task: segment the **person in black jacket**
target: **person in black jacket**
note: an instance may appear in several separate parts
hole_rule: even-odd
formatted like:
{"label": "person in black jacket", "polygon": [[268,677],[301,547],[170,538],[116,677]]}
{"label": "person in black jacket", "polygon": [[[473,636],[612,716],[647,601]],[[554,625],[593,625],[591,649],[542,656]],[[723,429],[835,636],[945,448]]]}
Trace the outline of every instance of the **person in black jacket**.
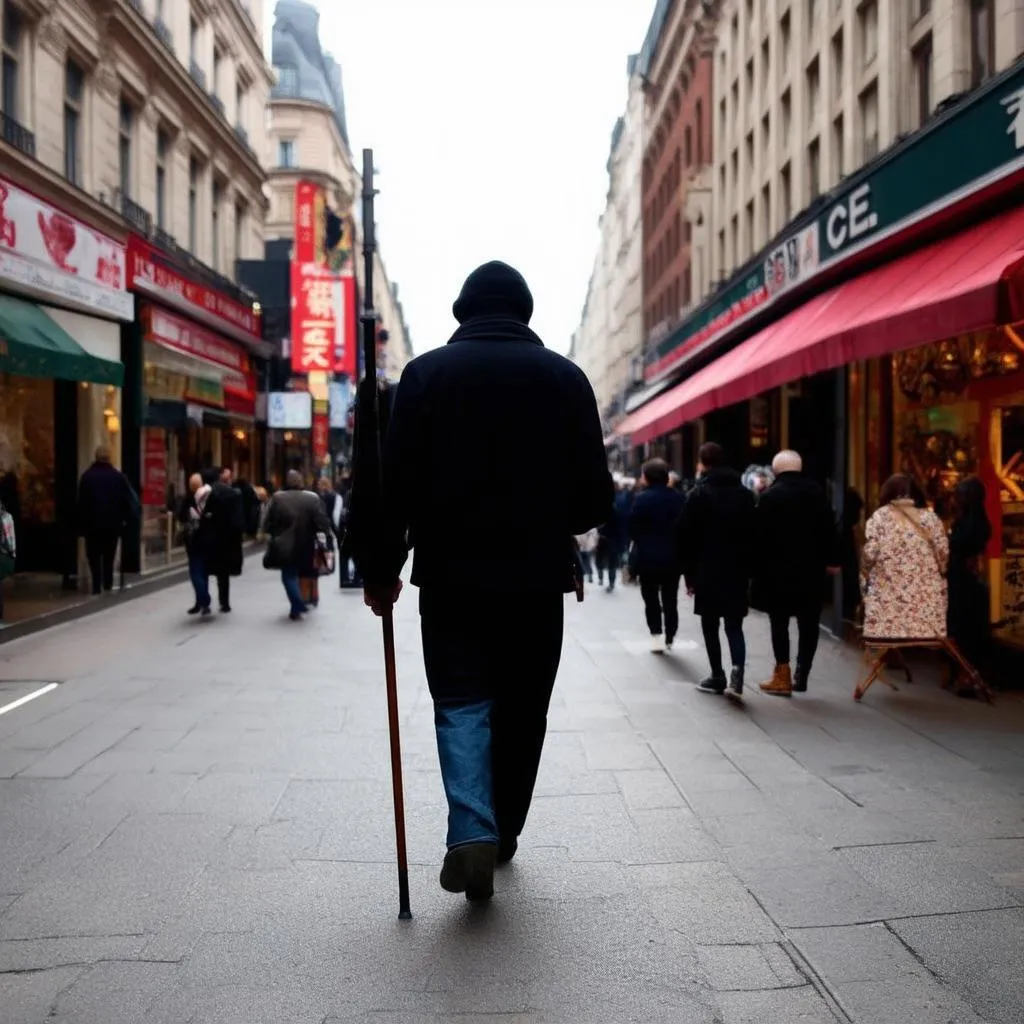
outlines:
{"label": "person in black jacket", "polygon": [[[987,666],[991,636],[989,594],[984,575],[984,556],[992,535],[992,529],[986,510],[986,489],[980,478],[969,476],[958,484],[953,495],[953,519],[949,536],[948,587],[948,633],[974,668],[984,670]],[[973,692],[973,684],[962,689]]]}
{"label": "person in black jacket", "polygon": [[244,501],[240,492],[232,486],[232,471],[226,467],[209,469],[203,475],[204,482],[212,487],[201,524],[202,540],[209,575],[216,578],[219,608],[222,613],[230,613],[230,578],[241,575],[244,561],[243,544],[245,525]]}
{"label": "person in black jacket", "polygon": [[111,451],[106,445],[96,448],[94,463],[83,474],[79,482],[78,501],[78,522],[80,534],[84,537],[92,584],[93,595],[112,591],[115,559],[118,543],[127,525],[139,517],[138,499],[126,476],[111,463]]}
{"label": "person in black jacket", "polygon": [[[800,454],[783,450],[773,461],[774,482],[760,497],[755,518],[755,568],[752,592],[753,607],[769,614],[772,643],[776,666],[772,679],[760,686],[769,695],[787,696],[805,691],[819,640],[819,623],[824,600],[826,576],[840,573],[841,551],[834,515],[822,487],[803,474]],[[791,672],[789,622],[794,616],[798,624],[798,649],[795,675]]]}
{"label": "person in black jacket", "polygon": [[[447,345],[418,357],[406,367],[395,394],[383,448],[383,493],[373,511],[374,474],[371,443],[358,446],[354,481],[355,549],[368,603],[378,614],[391,606],[401,591],[400,574],[410,547],[415,551],[411,582],[418,588],[426,676],[434,704],[439,758],[449,806],[448,850],[441,873],[441,887],[478,902],[492,896],[494,864],[512,859],[527,816],[544,743],[547,710],[561,655],[564,595],[575,588],[573,538],[607,520],[613,496],[595,395],[581,369],[548,349],[528,326],[534,299],[521,274],[505,264],[493,261],[471,273],[452,309],[460,325]],[[520,477],[509,470],[529,452],[545,452],[532,476],[543,501],[524,501]],[[508,540],[496,549],[495,536]]]}
{"label": "person in black jacket", "polygon": [[730,691],[738,697],[743,692],[746,649],[742,623],[748,612],[756,498],[743,484],[739,474],[726,465],[722,446],[709,442],[701,447],[699,454],[699,481],[687,498],[678,529],[678,546],[687,589],[695,598],[694,611],[699,615],[711,672],[710,677],[699,684],[701,692],[720,694],[726,690],[719,626],[723,621],[732,663]]}
{"label": "person in black jacket", "polygon": [[676,529],[685,501],[683,494],[669,486],[669,467],[663,459],[652,459],[643,466],[644,489],[635,499],[628,520],[629,535],[633,545],[633,566],[639,579],[648,627],[651,633],[654,653],[662,653],[672,648],[679,624],[678,597],[680,570],[676,541]]}

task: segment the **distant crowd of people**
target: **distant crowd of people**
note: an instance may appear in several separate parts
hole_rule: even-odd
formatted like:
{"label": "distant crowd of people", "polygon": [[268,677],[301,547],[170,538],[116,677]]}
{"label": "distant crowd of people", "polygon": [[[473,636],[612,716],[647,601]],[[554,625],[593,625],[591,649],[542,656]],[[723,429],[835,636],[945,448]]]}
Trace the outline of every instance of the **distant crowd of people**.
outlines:
{"label": "distant crowd of people", "polygon": [[[768,614],[775,670],[759,689],[774,696],[806,692],[818,646],[821,617],[832,577],[842,576],[842,601],[846,610],[862,612],[864,640],[869,643],[926,641],[949,636],[973,667],[987,663],[990,633],[988,592],[980,562],[991,535],[983,484],[973,476],[961,481],[953,497],[951,531],[926,505],[923,493],[910,476],[897,473],[882,486],[878,508],[867,521],[862,545],[856,538],[865,503],[854,490],[848,493],[839,523],[821,486],[804,473],[801,456],[792,450],[778,453],[771,466],[752,466],[742,474],[728,466],[722,446],[710,442],[700,448],[696,479],[689,487],[659,458],[644,464],[641,480],[619,479],[613,515],[601,528],[576,538],[582,578],[613,588],[622,567],[639,584],[655,653],[671,651],[679,628],[678,591],[684,584],[700,620],[710,672],[698,685],[702,693],[743,695],[747,652],[743,625],[751,607]],[[957,692],[973,693],[973,682],[960,673]],[[726,674],[721,639],[723,630],[730,655],[730,672]],[[790,625],[797,620],[796,657],[792,657]]]}

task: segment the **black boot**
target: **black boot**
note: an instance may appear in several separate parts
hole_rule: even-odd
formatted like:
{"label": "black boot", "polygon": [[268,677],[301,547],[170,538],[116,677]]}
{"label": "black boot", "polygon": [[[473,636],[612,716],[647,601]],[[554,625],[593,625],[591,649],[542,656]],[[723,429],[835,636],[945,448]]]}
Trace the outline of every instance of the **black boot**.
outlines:
{"label": "black boot", "polygon": [[793,692],[807,692],[807,681],[808,674],[801,666],[797,665],[793,675]]}
{"label": "black boot", "polygon": [[736,696],[742,696],[744,685],[744,669],[741,667],[734,667],[731,672],[730,685],[730,693]]}
{"label": "black boot", "polygon": [[473,903],[482,903],[488,901],[493,895],[493,878],[497,852],[497,843],[471,843],[456,847],[448,852],[445,858],[440,876],[440,884],[446,891],[454,893],[464,892],[467,900]]}
{"label": "black boot", "polygon": [[727,683],[724,675],[713,675],[702,681],[698,686],[698,691],[706,693],[710,693],[719,695],[725,692]]}
{"label": "black boot", "polygon": [[508,840],[500,840],[498,845],[497,856],[497,865],[503,865],[508,863],[515,857],[518,847],[518,843],[517,839],[513,838]]}

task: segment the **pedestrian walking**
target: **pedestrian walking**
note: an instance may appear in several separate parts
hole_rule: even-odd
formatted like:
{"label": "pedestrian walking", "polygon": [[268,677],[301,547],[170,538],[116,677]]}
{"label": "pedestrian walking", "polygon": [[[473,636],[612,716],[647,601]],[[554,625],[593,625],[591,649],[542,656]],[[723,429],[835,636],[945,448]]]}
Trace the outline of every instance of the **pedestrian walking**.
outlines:
{"label": "pedestrian walking", "polygon": [[[953,492],[953,518],[949,538],[948,589],[948,633],[967,660],[984,674],[990,657],[991,627],[989,592],[985,579],[985,553],[992,535],[992,530],[985,506],[986,492],[984,484],[976,477],[970,476],[961,481]],[[957,677],[956,693],[975,692],[973,680],[963,680],[961,672]]]}
{"label": "pedestrian walking", "polygon": [[615,497],[606,520],[598,528],[598,544],[595,554],[595,560],[599,585],[604,585],[605,574],[607,574],[607,593],[614,592],[619,571],[628,546],[628,522],[632,501],[632,494],[625,483],[616,484]]}
{"label": "pedestrian walking", "polygon": [[211,491],[210,486],[204,484],[201,474],[193,473],[189,480],[189,494],[183,498],[177,515],[187,556],[189,577],[194,593],[194,602],[186,614],[207,616],[211,615],[211,599],[209,587],[209,572],[203,547],[205,535],[200,535],[201,523],[207,500]]}
{"label": "pedestrian walking", "polygon": [[113,588],[114,566],[118,544],[128,525],[137,521],[140,515],[139,501],[126,476],[112,464],[110,448],[102,444],[96,449],[94,462],[81,476],[78,492],[78,523],[80,535],[84,537],[93,595],[112,592]]}
{"label": "pedestrian walking", "polygon": [[[365,600],[378,614],[387,613],[401,592],[400,571],[413,547],[412,584],[418,587],[425,668],[432,699],[440,765],[449,808],[447,850],[440,878],[442,888],[479,902],[492,896],[494,866],[514,857],[530,805],[545,737],[548,707],[561,655],[564,594],[575,588],[572,538],[607,520],[613,497],[596,400],[589,382],[576,365],[548,350],[529,326],[534,301],[523,277],[510,266],[494,261],[471,273],[452,309],[460,325],[447,345],[418,357],[406,367],[396,393],[384,442],[381,508],[369,508],[360,495],[362,479],[373,492],[373,474],[357,464],[353,527],[358,564],[366,583]],[[548,456],[537,468],[536,490],[543,500],[523,502],[520,478],[507,470],[526,452],[544,449]],[[529,395],[529,415],[523,416],[523,395]],[[459,458],[452,459],[453,440],[459,445]],[[495,536],[512,540],[495,548]]]}
{"label": "pedestrian walking", "polygon": [[0,623],[4,616],[3,593],[3,584],[6,579],[14,575],[16,568],[17,547],[16,542],[16,529],[14,517],[8,510],[0,499]]}
{"label": "pedestrian walking", "polygon": [[699,616],[711,674],[698,685],[702,692],[717,694],[726,693],[727,681],[723,664],[720,630],[723,624],[729,648],[732,668],[728,683],[730,695],[741,696],[744,688],[746,649],[743,622],[748,613],[755,526],[755,497],[735,470],[726,465],[724,451],[718,444],[710,442],[701,446],[699,453],[698,481],[687,497],[678,528],[679,555],[688,593],[694,597],[694,611]]}
{"label": "pedestrian walking", "polygon": [[263,564],[265,568],[280,570],[282,583],[290,604],[290,620],[297,621],[309,610],[300,590],[300,579],[315,576],[319,534],[329,544],[332,531],[322,503],[315,493],[305,489],[301,473],[291,469],[286,476],[286,489],[273,495],[266,511],[265,530],[269,538]]}
{"label": "pedestrian walking", "polygon": [[594,573],[594,558],[597,551],[600,539],[600,532],[595,528],[575,538],[578,550],[581,574],[587,583],[593,583]]}
{"label": "pedestrian walking", "polygon": [[[773,651],[776,664],[772,679],[760,686],[769,695],[787,696],[806,691],[819,640],[819,623],[824,601],[826,574],[838,575],[841,558],[835,519],[821,485],[803,474],[802,458],[796,451],[781,451],[773,461],[774,483],[762,493],[757,504],[752,605],[769,615]],[[791,668],[789,625],[792,618],[797,620],[798,642],[795,676]]]}
{"label": "pedestrian walking", "polygon": [[678,605],[680,569],[676,530],[685,502],[683,495],[669,486],[669,467],[663,459],[652,459],[645,464],[642,472],[645,488],[635,499],[628,519],[628,533],[633,546],[631,570],[638,576],[654,653],[664,653],[672,648],[679,626]]}
{"label": "pedestrian walking", "polygon": [[895,474],[883,485],[879,496],[880,506],[867,521],[862,559],[862,583],[864,591],[864,641],[936,640],[947,636],[947,587],[946,572],[949,555],[949,545],[942,522],[930,509],[916,507],[911,478],[904,474]]}
{"label": "pedestrian walking", "polygon": [[216,579],[219,609],[223,613],[231,613],[230,578],[242,575],[244,561],[243,544],[245,529],[244,497],[232,485],[232,471],[227,467],[210,470],[207,475],[207,481],[211,487],[200,527],[208,535],[205,539],[205,554],[209,575]]}

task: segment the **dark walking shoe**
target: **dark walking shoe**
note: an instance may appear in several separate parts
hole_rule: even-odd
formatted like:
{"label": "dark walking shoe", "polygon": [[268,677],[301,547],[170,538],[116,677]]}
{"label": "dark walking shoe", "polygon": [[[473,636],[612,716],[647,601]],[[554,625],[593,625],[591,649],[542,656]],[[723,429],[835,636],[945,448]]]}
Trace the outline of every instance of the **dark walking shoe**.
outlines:
{"label": "dark walking shoe", "polygon": [[518,849],[518,840],[514,838],[507,841],[503,840],[499,842],[498,846],[496,862],[499,865],[504,865],[510,862],[515,856]]}
{"label": "dark walking shoe", "polygon": [[802,693],[807,691],[807,673],[798,665],[793,674],[792,687],[792,691]]}
{"label": "dark walking shoe", "polygon": [[225,604],[220,606],[220,613],[230,613],[232,610],[230,605]]}
{"label": "dark walking shoe", "polygon": [[711,676],[701,682],[697,687],[700,692],[715,694],[719,695],[725,692],[726,688],[726,681],[724,676]]}
{"label": "dark walking shoe", "polygon": [[200,615],[204,618],[208,617],[212,615],[212,609],[210,606],[206,606],[201,609]]}
{"label": "dark walking shoe", "polygon": [[451,893],[464,893],[468,901],[475,904],[489,901],[493,895],[493,877],[497,852],[497,843],[472,843],[456,847],[447,853],[441,870],[440,881],[442,888]]}
{"label": "dark walking shoe", "polygon": [[198,615],[202,610],[200,605],[197,604],[188,609],[187,614],[191,616]]}
{"label": "dark walking shoe", "polygon": [[730,694],[737,696],[742,696],[744,687],[744,668],[734,667],[732,670],[730,680]]}

